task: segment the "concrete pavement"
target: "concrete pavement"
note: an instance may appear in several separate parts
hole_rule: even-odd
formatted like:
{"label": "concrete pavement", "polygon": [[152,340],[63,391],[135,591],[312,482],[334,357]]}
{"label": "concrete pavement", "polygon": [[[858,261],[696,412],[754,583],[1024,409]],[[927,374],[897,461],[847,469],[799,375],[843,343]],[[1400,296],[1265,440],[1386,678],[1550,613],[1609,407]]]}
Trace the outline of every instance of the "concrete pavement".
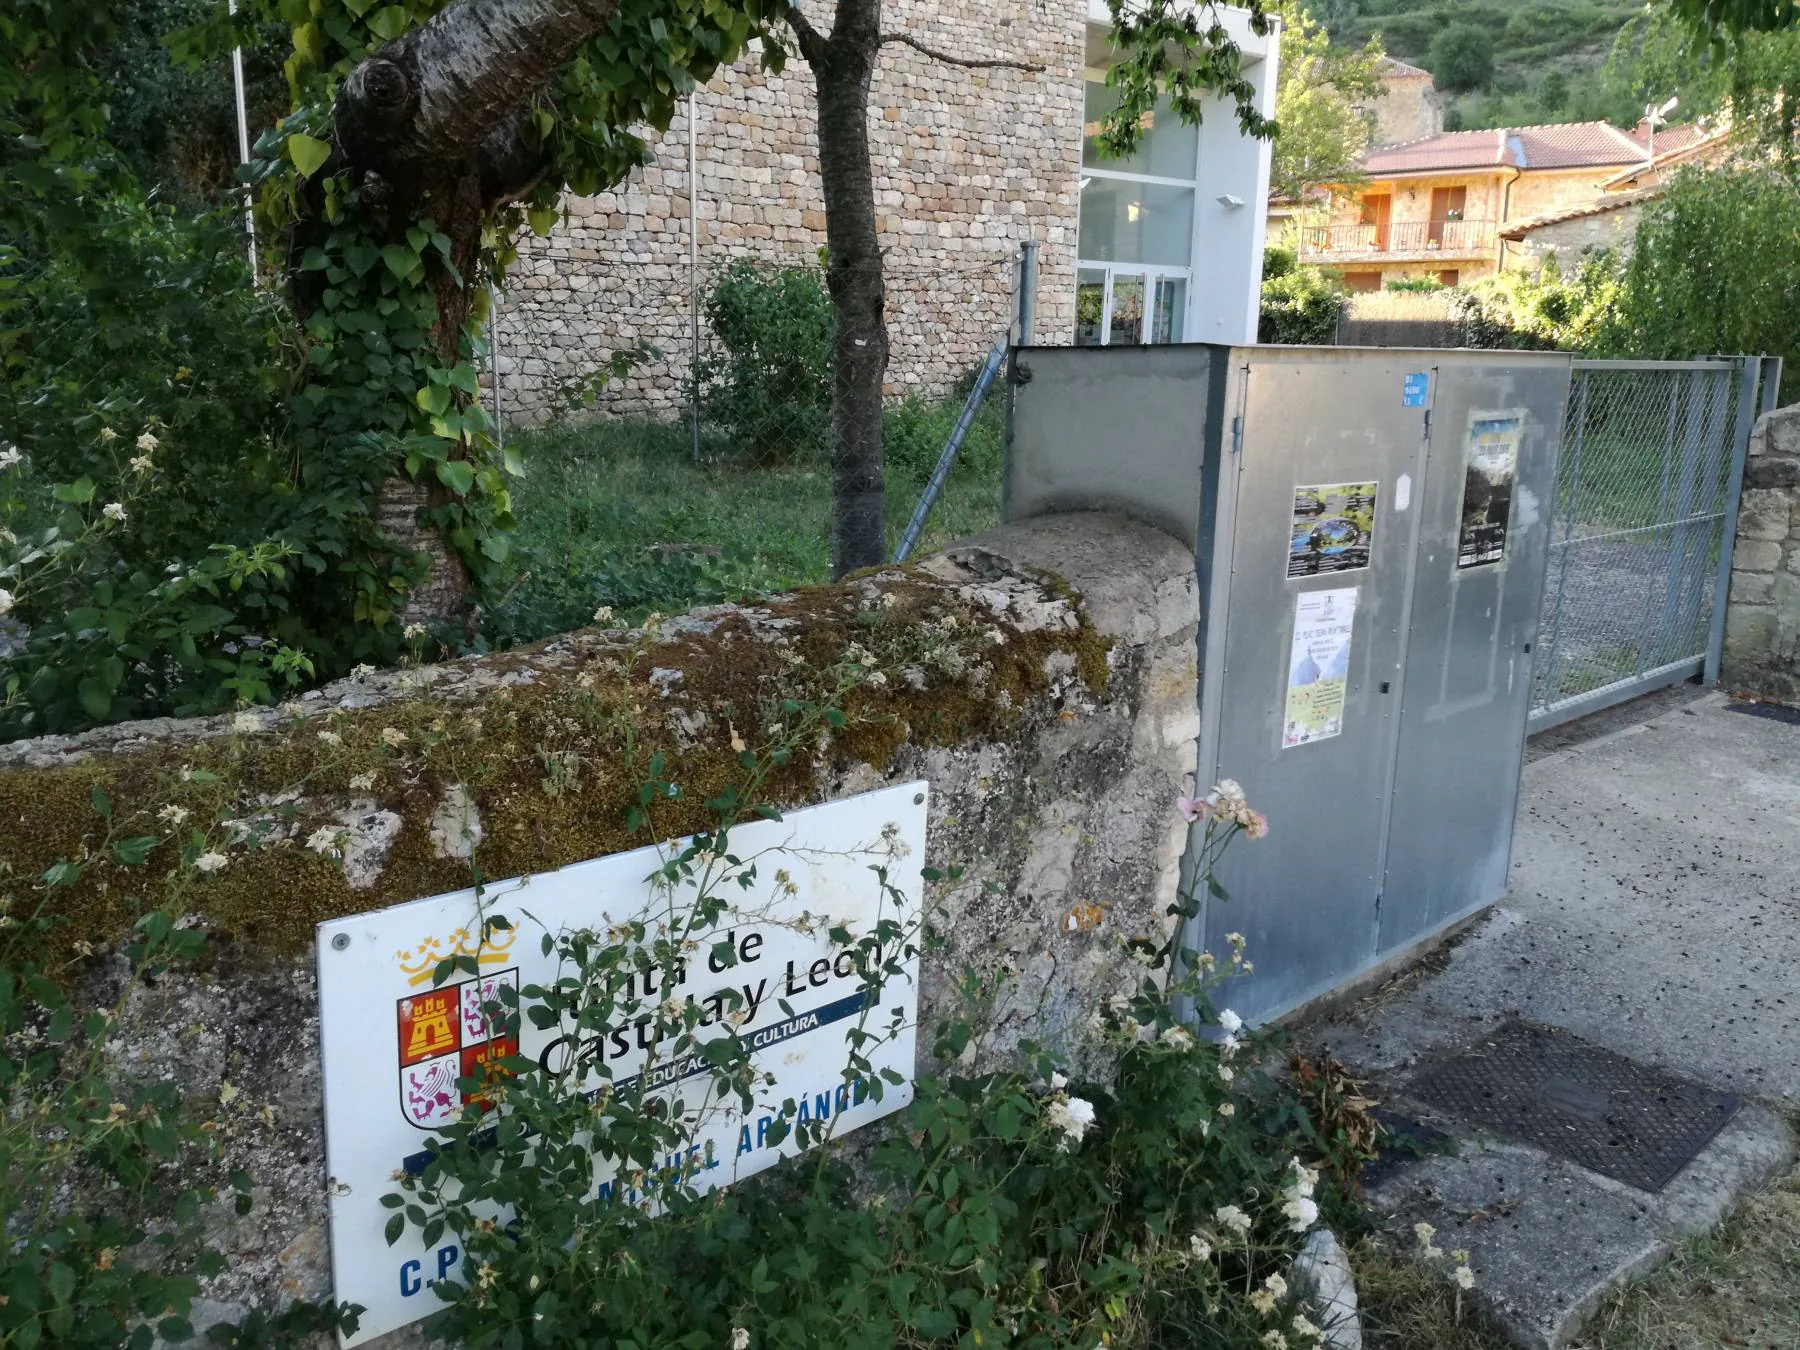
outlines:
{"label": "concrete pavement", "polygon": [[[1655,1265],[1675,1241],[1716,1224],[1739,1195],[1779,1172],[1794,1156],[1786,1116],[1800,1109],[1800,725],[1735,711],[1723,696],[1690,689],[1564,732],[1527,764],[1509,898],[1454,944],[1339,1015],[1296,1033],[1304,1049],[1327,1050],[1370,1079],[1390,1108],[1450,1132],[1457,1151],[1408,1162],[1369,1191],[1404,1242],[1416,1221],[1433,1223],[1439,1247],[1471,1251],[1479,1300],[1530,1350],[1561,1350],[1613,1283]],[[1446,1119],[1408,1098],[1408,1082],[1421,1060],[1476,1046],[1512,1017],[1560,1029],[1640,1063],[1738,1095],[1745,1104],[1713,1141],[1659,1193],[1641,1191],[1544,1152]]]}

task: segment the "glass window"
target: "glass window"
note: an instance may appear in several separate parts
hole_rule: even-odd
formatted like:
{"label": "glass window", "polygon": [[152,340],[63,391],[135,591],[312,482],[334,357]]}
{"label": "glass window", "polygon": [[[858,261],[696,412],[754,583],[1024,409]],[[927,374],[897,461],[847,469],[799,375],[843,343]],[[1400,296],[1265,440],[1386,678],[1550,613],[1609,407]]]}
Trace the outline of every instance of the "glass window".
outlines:
{"label": "glass window", "polygon": [[1074,346],[1100,346],[1103,339],[1103,317],[1106,283],[1105,269],[1082,268],[1078,270],[1076,315],[1077,321]]}
{"label": "glass window", "polygon": [[1112,307],[1110,325],[1110,345],[1126,345],[1142,343],[1145,281],[1144,276],[1115,273],[1113,279]]}
{"label": "glass window", "polygon": [[1150,341],[1154,343],[1177,343],[1182,342],[1186,304],[1187,282],[1185,278],[1162,276],[1157,278],[1154,315]]}
{"label": "glass window", "polygon": [[1097,81],[1088,81],[1085,87],[1083,166],[1092,168],[1193,181],[1197,175],[1199,128],[1182,120],[1167,99],[1161,99],[1145,118],[1145,132],[1136,151],[1126,157],[1110,158],[1101,151],[1097,139],[1104,119],[1120,104],[1119,92]]}
{"label": "glass window", "polygon": [[1079,227],[1080,255],[1083,261],[1157,264],[1182,267],[1190,265],[1196,190],[1091,176],[1081,189]]}

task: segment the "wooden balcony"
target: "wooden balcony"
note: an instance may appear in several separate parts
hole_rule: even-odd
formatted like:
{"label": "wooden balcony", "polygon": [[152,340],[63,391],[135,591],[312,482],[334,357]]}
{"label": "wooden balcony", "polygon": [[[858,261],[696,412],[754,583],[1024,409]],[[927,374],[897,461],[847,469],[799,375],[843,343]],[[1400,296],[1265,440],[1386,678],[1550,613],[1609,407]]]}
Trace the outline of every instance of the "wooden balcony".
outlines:
{"label": "wooden balcony", "polygon": [[1393,262],[1488,258],[1496,243],[1496,223],[1488,220],[1455,220],[1451,221],[1403,221],[1386,224],[1348,224],[1308,227],[1302,230],[1300,260],[1305,263],[1330,265],[1369,261]]}

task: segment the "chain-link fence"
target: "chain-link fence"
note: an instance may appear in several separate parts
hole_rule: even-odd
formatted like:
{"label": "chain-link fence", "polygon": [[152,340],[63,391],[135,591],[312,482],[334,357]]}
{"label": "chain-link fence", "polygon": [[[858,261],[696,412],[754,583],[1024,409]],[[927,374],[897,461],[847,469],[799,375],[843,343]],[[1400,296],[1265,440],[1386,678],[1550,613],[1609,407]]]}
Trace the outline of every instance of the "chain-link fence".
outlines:
{"label": "chain-link fence", "polygon": [[[583,623],[602,604],[623,615],[823,580],[829,575],[832,304],[816,254],[709,258],[700,267],[569,257],[520,275],[496,302],[488,396],[507,444],[521,451],[525,474],[514,493],[519,523],[511,583],[497,615],[503,636],[522,640]],[[914,514],[995,342],[1004,339],[1018,309],[1018,253],[998,246],[958,266],[883,266],[890,350],[884,432],[890,553]],[[985,400],[969,421],[956,462],[944,476],[917,547],[924,551],[986,528],[998,519],[1004,419],[997,400]]]}
{"label": "chain-link fence", "polygon": [[1648,689],[1701,674],[1710,652],[1715,652],[1732,516],[1755,399],[1756,362],[1577,362],[1560,456],[1548,571],[1534,671],[1532,724],[1539,729]]}

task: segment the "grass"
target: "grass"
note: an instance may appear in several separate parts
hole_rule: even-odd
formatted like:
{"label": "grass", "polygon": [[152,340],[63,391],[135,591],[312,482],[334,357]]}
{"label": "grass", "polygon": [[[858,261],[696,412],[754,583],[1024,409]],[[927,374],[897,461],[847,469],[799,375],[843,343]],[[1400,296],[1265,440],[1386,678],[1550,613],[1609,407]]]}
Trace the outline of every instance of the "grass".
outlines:
{"label": "grass", "polygon": [[[696,464],[687,426],[632,419],[607,419],[534,430],[512,442],[524,454],[525,476],[513,491],[518,526],[500,600],[489,617],[489,633],[500,643],[526,642],[588,623],[597,606],[611,606],[623,620],[823,581],[829,577],[830,475],[818,456],[804,455],[789,463],[745,463],[719,436],[706,435]],[[991,401],[979,415],[915,554],[922,554],[993,525],[998,520],[1003,426],[1000,405]],[[897,542],[959,411],[959,405],[910,403],[889,408],[885,427],[889,552]]]}
{"label": "grass", "polygon": [[[1666,1264],[1611,1296],[1570,1350],[1793,1350],[1800,1345],[1800,1172],[1799,1168],[1764,1191],[1749,1198],[1718,1232],[1684,1244]],[[1458,1318],[1454,1288],[1438,1273],[1392,1255],[1367,1238],[1352,1250],[1368,1350],[1508,1350],[1512,1342],[1471,1315]]]}
{"label": "grass", "polygon": [[1669,1263],[1612,1298],[1570,1350],[1710,1350],[1716,1347],[1747,1347],[1753,1350],[1789,1350],[1800,1345],[1800,1170],[1796,1170],[1768,1189],[1750,1198],[1718,1233],[1686,1243]]}

